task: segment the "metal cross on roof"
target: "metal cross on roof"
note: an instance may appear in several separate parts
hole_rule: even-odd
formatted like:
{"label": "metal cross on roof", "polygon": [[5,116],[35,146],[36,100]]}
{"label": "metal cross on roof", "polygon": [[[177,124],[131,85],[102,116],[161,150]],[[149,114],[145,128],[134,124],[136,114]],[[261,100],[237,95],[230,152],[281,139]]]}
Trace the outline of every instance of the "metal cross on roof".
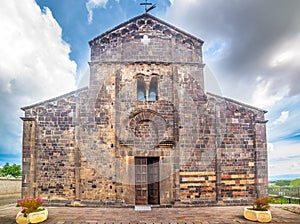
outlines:
{"label": "metal cross on roof", "polygon": [[[145,12],[147,13],[156,7],[156,4],[153,5],[152,3],[148,3],[148,0],[144,0],[146,1],[143,3],[141,3],[139,4],[145,6]],[[148,6],[151,6],[149,9]]]}

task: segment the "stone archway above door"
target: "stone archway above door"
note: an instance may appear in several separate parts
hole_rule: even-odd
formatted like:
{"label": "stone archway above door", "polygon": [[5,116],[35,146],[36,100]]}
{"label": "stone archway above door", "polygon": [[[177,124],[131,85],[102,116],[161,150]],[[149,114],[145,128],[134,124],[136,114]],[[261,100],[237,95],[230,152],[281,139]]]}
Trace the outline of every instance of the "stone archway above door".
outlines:
{"label": "stone archway above door", "polygon": [[155,111],[151,110],[142,110],[133,114],[134,116],[130,119],[129,124],[129,128],[132,134],[132,140],[136,148],[143,149],[152,149],[158,146],[162,142],[166,140],[167,128],[167,123],[165,119],[159,114]]}

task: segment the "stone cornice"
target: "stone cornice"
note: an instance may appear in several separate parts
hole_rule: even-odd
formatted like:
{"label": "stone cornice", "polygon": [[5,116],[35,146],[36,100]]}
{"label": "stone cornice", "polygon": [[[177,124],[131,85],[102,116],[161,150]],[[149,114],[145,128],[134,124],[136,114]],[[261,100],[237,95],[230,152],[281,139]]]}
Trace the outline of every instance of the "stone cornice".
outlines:
{"label": "stone cornice", "polygon": [[175,61],[171,62],[155,61],[149,61],[145,60],[147,61],[97,61],[89,62],[88,61],[89,65],[102,64],[116,64],[125,65],[142,64],[149,64],[166,65],[194,65],[201,66],[201,68],[204,68],[205,66],[206,65],[199,62],[181,62]]}

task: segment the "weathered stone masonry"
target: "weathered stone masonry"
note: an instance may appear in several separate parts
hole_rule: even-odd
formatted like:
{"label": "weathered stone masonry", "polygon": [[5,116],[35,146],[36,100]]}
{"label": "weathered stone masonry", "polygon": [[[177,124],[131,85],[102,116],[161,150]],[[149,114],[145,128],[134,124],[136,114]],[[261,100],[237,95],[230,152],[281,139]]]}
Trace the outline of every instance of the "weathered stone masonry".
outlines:
{"label": "weathered stone masonry", "polygon": [[97,37],[89,43],[91,48],[90,77],[90,86],[56,98],[30,106],[22,108],[25,112],[23,131],[23,179],[22,190],[23,196],[41,196],[49,203],[62,203],[76,205],[96,205],[107,204],[122,205],[145,204],[164,204],[178,206],[201,205],[228,205],[249,203],[254,198],[267,195],[267,161],[265,111],[222,97],[204,91],[202,52],[203,41],[168,24],[146,13],[136,17]]}

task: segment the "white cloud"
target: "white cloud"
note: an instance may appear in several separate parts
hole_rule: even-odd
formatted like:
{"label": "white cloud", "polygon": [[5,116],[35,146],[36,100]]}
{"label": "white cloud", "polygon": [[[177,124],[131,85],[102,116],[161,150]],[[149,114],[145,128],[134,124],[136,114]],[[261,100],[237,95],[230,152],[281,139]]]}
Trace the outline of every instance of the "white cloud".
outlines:
{"label": "white cloud", "polygon": [[86,2],[86,7],[88,11],[88,20],[89,24],[92,22],[93,18],[93,10],[96,8],[103,7],[101,8],[106,8],[106,3],[107,5],[108,0],[88,0],[87,4]]}
{"label": "white cloud", "polygon": [[272,176],[284,174],[300,174],[300,165],[299,161],[300,157],[299,153],[300,143],[288,141],[283,141],[281,142],[277,142],[273,143],[273,150],[269,150],[269,175]]}
{"label": "white cloud", "polygon": [[258,78],[260,79],[256,79],[257,83],[252,95],[252,104],[260,108],[269,108],[273,106],[273,105],[281,100],[289,94],[290,90],[290,89],[287,85],[283,85],[280,87],[275,88],[274,86],[277,84],[276,80],[269,79],[269,80]]}
{"label": "white cloud", "polygon": [[270,61],[270,67],[274,67],[274,68],[282,66],[294,66],[294,64],[298,64],[298,63],[300,59],[300,36],[295,34],[295,36],[293,36],[287,39],[281,41],[276,47],[272,53]]}
{"label": "white cloud", "polygon": [[[270,121],[267,123],[268,139],[270,141],[281,141],[284,139],[292,139],[297,140],[297,134],[300,130],[299,125],[300,103],[300,94],[290,97],[286,97],[279,101],[271,107],[269,111],[266,115],[266,119]],[[286,118],[287,120],[283,122]]]}
{"label": "white cloud", "polygon": [[294,57],[294,52],[288,51],[286,51],[282,53],[281,52],[278,56],[277,54],[273,60],[272,59],[271,65],[272,67],[276,67],[289,61]]}
{"label": "white cloud", "polygon": [[219,60],[225,57],[227,53],[230,49],[230,45],[232,45],[223,40],[216,40],[214,41],[210,41],[208,45],[207,43],[204,47],[204,55],[207,59],[208,60],[212,61],[217,60]]}
{"label": "white cloud", "polygon": [[279,118],[275,120],[273,124],[275,125],[282,124],[286,122],[289,116],[289,111],[282,111],[280,116]]}
{"label": "white cloud", "polygon": [[299,161],[298,163],[294,163],[290,166],[293,168],[298,168],[300,165]]}
{"label": "white cloud", "polygon": [[259,75],[256,79],[257,82],[260,82],[262,79],[261,75],[260,77]]}
{"label": "white cloud", "polygon": [[268,142],[267,146],[268,152],[273,152],[274,150],[274,145],[273,144]]}
{"label": "white cloud", "polygon": [[56,21],[53,17],[51,12],[48,8],[44,8],[43,13],[34,0],[25,1],[20,4],[18,0],[5,0],[1,1],[0,14],[0,28],[1,32],[0,39],[0,99],[1,103],[0,118],[0,136],[7,141],[0,141],[0,153],[20,153],[21,149],[21,141],[22,123],[19,117],[24,115],[19,108],[39,101],[62,94],[75,89],[75,81],[74,76],[76,72],[76,63],[69,59],[70,46],[62,40],[62,30]]}
{"label": "white cloud", "polygon": [[[110,1],[108,0],[87,0],[86,7],[86,8],[88,12],[88,20],[89,24],[91,24],[93,20],[93,10],[98,8],[102,8],[106,9],[107,3]],[[120,0],[114,0],[115,2],[120,3]],[[112,7],[111,5],[110,10]]]}

